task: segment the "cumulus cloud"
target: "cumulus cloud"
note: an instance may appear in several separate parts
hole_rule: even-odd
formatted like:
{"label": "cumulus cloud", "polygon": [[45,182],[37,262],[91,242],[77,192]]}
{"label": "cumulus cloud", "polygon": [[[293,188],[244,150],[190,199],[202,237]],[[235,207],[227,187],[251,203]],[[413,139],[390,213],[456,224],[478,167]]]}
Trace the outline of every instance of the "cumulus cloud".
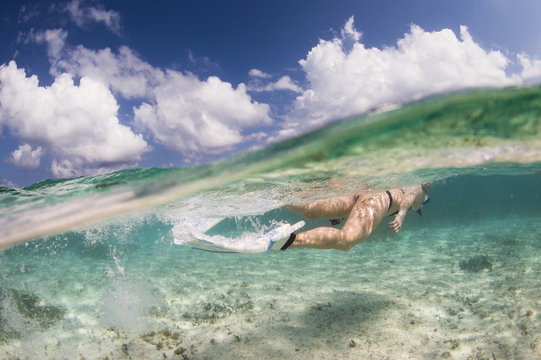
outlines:
{"label": "cumulus cloud", "polygon": [[348,38],[356,42],[360,41],[362,34],[359,32],[357,30],[354,26],[354,18],[353,16],[349,18],[341,32],[342,39],[348,39]]}
{"label": "cumulus cloud", "polygon": [[541,60],[533,59],[526,54],[519,54],[518,57],[519,62],[522,66],[523,69],[521,75],[524,80],[529,81],[537,81],[541,79]]}
{"label": "cumulus cloud", "polygon": [[285,90],[290,91],[297,93],[301,93],[304,91],[288,76],[283,76],[274,82],[270,82],[264,83],[260,81],[251,81],[249,85],[249,90],[255,92],[264,92],[281,91]]}
{"label": "cumulus cloud", "polygon": [[[40,87],[36,76],[27,77],[25,71],[17,67],[14,60],[7,65],[0,66],[0,124],[9,128],[12,134],[26,143],[12,153],[11,160],[17,164],[35,166],[43,154],[42,149],[52,158],[52,172],[57,177],[68,177],[101,173],[135,165],[149,148],[142,136],[134,133],[126,126],[120,124],[117,117],[118,105],[110,91],[99,82],[85,77],[81,78],[77,86],[70,75],[65,74],[58,76],[50,87]],[[39,144],[38,148],[33,151],[30,144]]]}
{"label": "cumulus cloud", "polygon": [[268,92],[285,90],[290,91],[297,93],[301,93],[304,91],[288,76],[281,76],[278,80],[274,81],[269,81],[272,77],[271,75],[257,69],[251,69],[249,72],[251,79],[248,85],[248,90],[254,92]]}
{"label": "cumulus cloud", "polygon": [[66,4],[64,11],[68,13],[72,21],[78,26],[82,28],[86,28],[93,23],[103,23],[104,26],[112,32],[118,34],[120,31],[120,15],[118,12],[111,10],[106,10],[102,7],[82,6],[82,0],[74,0]]}
{"label": "cumulus cloud", "polygon": [[270,78],[271,76],[271,75],[264,72],[258,69],[252,69],[249,71],[249,75],[252,77],[259,78]]}
{"label": "cumulus cloud", "polygon": [[[148,134],[157,142],[182,154],[186,161],[209,154],[216,155],[224,151],[230,151],[237,145],[262,137],[262,132],[253,130],[258,126],[272,124],[269,106],[252,100],[245,85],[241,83],[235,89],[231,84],[212,76],[203,81],[192,73],[158,69],[142,60],[129,47],[121,46],[117,53],[108,48],[100,50],[92,50],[80,45],[73,48],[66,47],[60,52],[55,52],[56,56],[51,56],[51,73],[56,77],[68,72],[71,76],[91,79],[99,82],[112,91],[126,99],[142,99],[142,103],[134,108],[134,121],[138,129]],[[295,86],[289,78],[279,80],[275,86],[284,88]],[[43,39],[56,42],[55,33]]]}
{"label": "cumulus cloud", "polygon": [[110,88],[113,92],[117,92],[123,97],[127,99],[142,97],[151,97],[154,87],[158,85],[164,78],[164,72],[141,60],[130,48],[123,46],[119,48],[118,53],[114,53],[111,49],[105,48],[97,51],[88,49],[83,46],[78,46],[72,49],[66,49],[60,56],[56,56],[52,61],[51,72],[57,76],[65,72],[81,77],[88,77],[98,81]]}
{"label": "cumulus cloud", "polygon": [[201,154],[216,154],[226,151],[258,134],[249,131],[250,128],[271,123],[268,105],[252,101],[246,90],[246,86],[241,83],[236,88],[214,76],[209,77],[206,81],[202,81],[192,74],[184,74],[176,71],[168,70],[163,80],[153,90],[155,94],[155,100],[154,104],[145,103],[134,109],[136,125],[150,132],[156,141],[187,156]]}
{"label": "cumulus cloud", "polygon": [[339,37],[329,40],[322,40],[307,54],[306,58],[299,61],[309,83],[309,87],[294,101],[293,110],[286,116],[289,124],[281,135],[297,134],[322,125],[331,120],[358,114],[388,103],[402,103],[419,99],[432,94],[446,92],[471,87],[503,86],[520,82],[521,78],[517,75],[507,76],[505,70],[510,61],[499,51],[484,51],[473,39],[465,26],[460,27],[460,39],[450,29],[428,32],[413,24],[409,32],[399,39],[395,47],[367,48],[360,42],[361,34],[355,30],[353,16],[347,22]]}
{"label": "cumulus cloud", "polygon": [[[154,67],[139,58],[130,48],[123,46],[116,53],[108,48],[96,51],[80,46],[72,48],[66,48],[51,58],[51,73],[56,77],[68,72],[71,76],[87,78],[101,83],[112,91],[127,99],[141,98],[145,101],[134,109],[134,120],[139,129],[149,134],[155,141],[188,157],[198,156],[232,150],[234,146],[261,136],[261,132],[250,131],[260,125],[267,125],[271,123],[269,106],[253,101],[247,93],[246,86],[241,83],[235,89],[230,83],[221,81],[218,77],[212,76],[205,80],[201,80],[195,75],[172,70],[163,70]],[[287,80],[280,80],[277,85],[284,87],[290,86]],[[57,42],[52,33],[47,39]]]}
{"label": "cumulus cloud", "polygon": [[270,88],[270,91],[279,90],[287,90],[299,93],[302,93],[303,90],[288,76],[283,76],[275,82],[267,85],[267,89]]}
{"label": "cumulus cloud", "polygon": [[27,144],[23,144],[17,149],[12,152],[10,157],[10,161],[18,167],[22,169],[30,170],[38,168],[40,165],[40,159],[43,154],[43,150],[41,147],[37,147],[34,151],[31,146]]}
{"label": "cumulus cloud", "polygon": [[37,44],[46,43],[48,50],[48,55],[50,59],[57,59],[60,55],[65,45],[65,43],[68,33],[62,29],[51,29],[44,31],[39,31],[35,34],[32,30],[29,35],[25,40],[25,42],[35,41]]}
{"label": "cumulus cloud", "polygon": [[25,43],[32,42],[47,44],[48,54],[51,64],[50,73],[56,77],[64,73],[68,73],[75,77],[88,77],[98,81],[127,99],[152,96],[152,88],[162,80],[164,76],[163,71],[155,68],[143,61],[128,46],[121,46],[116,54],[109,48],[98,50],[91,50],[81,45],[73,47],[66,46],[67,31],[60,29],[51,29],[46,31],[30,32],[24,39]]}

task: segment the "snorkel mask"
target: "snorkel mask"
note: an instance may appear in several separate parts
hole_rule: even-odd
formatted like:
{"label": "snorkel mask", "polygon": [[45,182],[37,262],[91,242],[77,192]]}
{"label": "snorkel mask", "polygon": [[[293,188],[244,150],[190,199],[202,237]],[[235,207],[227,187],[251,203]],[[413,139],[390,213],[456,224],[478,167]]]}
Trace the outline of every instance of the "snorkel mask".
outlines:
{"label": "snorkel mask", "polygon": [[420,208],[414,211],[420,216],[422,216],[422,206],[426,204],[430,201],[430,198],[427,193],[425,196],[425,199]]}

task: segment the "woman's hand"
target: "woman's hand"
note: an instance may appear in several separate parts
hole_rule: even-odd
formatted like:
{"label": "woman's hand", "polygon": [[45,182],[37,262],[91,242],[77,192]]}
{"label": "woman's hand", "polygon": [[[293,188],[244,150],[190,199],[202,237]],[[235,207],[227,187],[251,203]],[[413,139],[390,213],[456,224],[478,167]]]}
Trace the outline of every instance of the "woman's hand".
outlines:
{"label": "woman's hand", "polygon": [[401,214],[396,214],[394,220],[389,223],[387,227],[390,232],[396,233],[400,230],[402,222],[403,222],[403,217],[399,215]]}

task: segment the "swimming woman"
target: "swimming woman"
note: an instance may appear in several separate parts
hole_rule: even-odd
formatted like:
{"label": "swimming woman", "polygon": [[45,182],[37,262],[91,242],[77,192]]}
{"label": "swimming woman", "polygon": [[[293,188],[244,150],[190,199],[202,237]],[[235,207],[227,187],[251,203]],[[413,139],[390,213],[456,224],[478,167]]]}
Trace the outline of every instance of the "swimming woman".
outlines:
{"label": "swimming woman", "polygon": [[428,183],[421,185],[388,190],[384,192],[343,197],[321,200],[305,205],[287,205],[283,208],[297,213],[309,219],[331,219],[331,225],[339,224],[341,218],[348,218],[341,230],[331,227],[320,227],[296,234],[292,233],[288,239],[284,239],[284,243],[279,249],[296,248],[332,249],[347,251],[368,237],[385,216],[394,216],[393,220],[389,222],[387,227],[389,231],[395,233],[399,231],[408,209],[412,209],[420,215],[422,205],[427,203],[429,199],[427,193],[432,184]]}

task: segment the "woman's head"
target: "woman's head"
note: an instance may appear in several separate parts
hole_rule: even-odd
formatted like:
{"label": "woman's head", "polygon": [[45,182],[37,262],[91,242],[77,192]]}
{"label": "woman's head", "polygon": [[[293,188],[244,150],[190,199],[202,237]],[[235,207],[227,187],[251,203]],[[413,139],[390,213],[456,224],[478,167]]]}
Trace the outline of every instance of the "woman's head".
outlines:
{"label": "woman's head", "polygon": [[427,193],[431,186],[431,183],[420,184],[420,191],[416,191],[415,199],[413,203],[411,208],[420,215],[422,215],[422,206],[427,203],[428,203],[430,199]]}

